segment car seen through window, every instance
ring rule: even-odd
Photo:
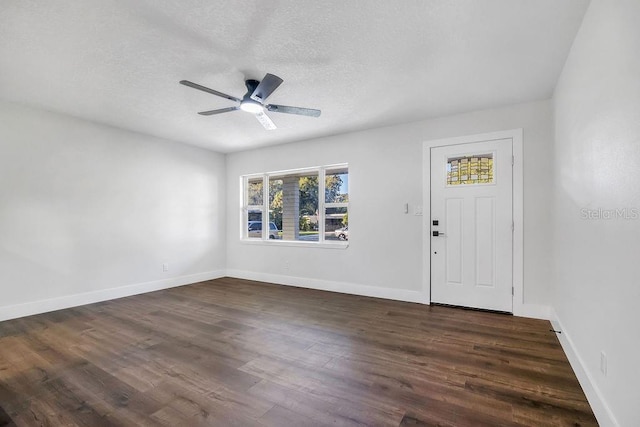
[[[248,221],[248,237],[257,238],[262,238],[262,221]],[[279,230],[274,222],[269,222],[269,239],[279,239]]]

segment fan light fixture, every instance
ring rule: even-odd
[[[263,106],[259,103],[255,101],[251,100],[243,100],[241,103],[239,108],[244,111],[247,112],[255,114],[260,113],[263,111]]]
[[[265,129],[272,130],[278,128],[264,111],[301,115],[312,117],[320,117],[321,110],[305,108],[273,104],[264,104],[265,100],[279,87],[283,80],[277,76],[267,73],[262,81],[250,79],[244,81],[248,91],[241,99],[209,88],[186,80],[181,80],[180,84],[220,97],[233,101],[238,104],[233,106],[211,110],[198,112],[198,114],[205,116],[210,116],[240,110],[247,112],[252,113]]]

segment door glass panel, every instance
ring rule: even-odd
[[[494,183],[494,157],[492,152],[488,154],[481,154],[465,156],[451,157],[447,158],[447,185],[458,185],[481,184]]]

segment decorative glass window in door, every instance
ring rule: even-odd
[[[494,175],[494,162],[493,153],[485,154],[454,157],[447,159],[447,185],[455,185],[482,184],[493,183]]]

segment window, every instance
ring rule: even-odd
[[[246,237],[251,238],[262,238],[261,228],[264,207],[263,180],[260,178],[252,178],[247,180],[246,191],[246,201],[248,227]]]
[[[348,168],[345,166],[325,170],[325,193],[324,220],[325,240],[348,240],[348,203],[349,199],[348,192]]]
[[[322,167],[252,175],[243,177],[243,193],[242,238],[256,240],[311,242],[322,243],[348,240],[348,165],[333,165]],[[269,222],[268,228],[262,226],[264,220]]]

